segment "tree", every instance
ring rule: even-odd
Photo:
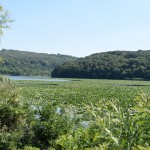
[[[7,29],[10,28],[10,23],[14,22],[13,21],[10,17],[9,12],[5,10],[3,6],[1,4],[0,7],[0,36],[4,35],[3,34],[3,29]]]
[[[3,29],[7,29],[11,27],[9,26],[11,22],[12,24],[13,20],[9,17],[9,12],[5,10],[3,6],[0,4],[0,38],[3,34]],[[3,61],[3,60],[0,55],[0,65]]]
[[[75,78],[93,78],[98,79],[96,78],[105,79],[133,79],[135,78],[149,80],[150,78],[150,67],[149,69],[150,63],[150,50],[141,51],[134,52],[130,51],[121,51],[105,52],[101,53],[93,54],[84,58],[81,58],[71,62],[67,62],[55,68],[52,73],[52,77],[56,77]]]

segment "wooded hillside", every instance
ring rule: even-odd
[[[0,64],[0,74],[15,75],[40,75],[47,76],[51,75],[51,71],[58,65],[63,63],[67,61],[71,61],[76,59],[78,58],[70,56],[58,54],[57,55],[53,54],[51,54],[37,53],[21,51],[13,50],[6,50],[4,49],[0,51],[0,57],[1,57],[3,61],[4,62]]]
[[[74,78],[86,78],[107,79],[131,79],[135,78],[142,79],[150,79],[150,50],[141,50],[137,51],[115,51],[99,53],[93,54],[84,58],[80,58],[77,60],[70,62],[66,62],[55,69],[52,73],[52,77]]]

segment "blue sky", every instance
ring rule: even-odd
[[[28,51],[39,52],[53,54],[65,54],[74,56],[83,57],[89,55],[93,53],[109,51],[116,50],[127,50],[150,49],[150,4],[150,0],[42,0],[1,0],[1,4],[8,10],[11,12],[11,17],[16,20],[12,25],[12,30],[4,30],[4,35],[1,40],[0,48],[21,50]]]

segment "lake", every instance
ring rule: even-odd
[[[30,76],[8,76],[8,78],[10,78],[12,80],[33,80],[44,81],[57,82],[64,82],[69,81],[69,80],[54,78],[44,77]]]

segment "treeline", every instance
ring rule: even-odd
[[[143,79],[147,80],[150,79],[150,50],[140,50],[136,51],[115,51],[99,53],[93,54],[84,58],[80,58],[77,60],[70,62],[66,62],[53,70],[52,74],[52,77],[73,78],[85,78],[106,79]]]
[[[30,75],[36,76],[40,75],[41,76],[49,76],[51,75],[51,71],[57,66],[67,61],[71,61],[77,59],[77,58],[71,56],[56,54],[58,55],[53,54],[49,54],[37,53],[21,51],[13,50],[8,50],[2,49],[0,52],[0,56],[2,60],[2,63],[0,63],[0,74],[15,75],[23,75],[32,76]]]

